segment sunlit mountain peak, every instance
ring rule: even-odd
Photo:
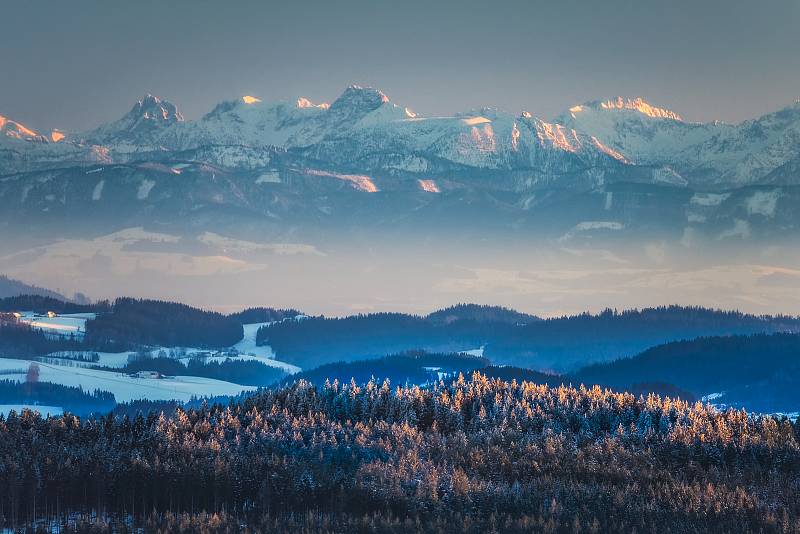
[[[628,98],[617,97],[617,98],[599,102],[599,108],[607,110],[630,110],[635,111],[652,118],[668,119],[679,121],[683,120],[680,115],[672,111],[652,105],[640,97],[632,99]],[[569,109],[572,114],[583,112],[585,106],[576,106]]]
[[[17,122],[0,115],[0,135],[10,138],[21,140],[43,140],[44,138],[34,131],[20,123]]]
[[[242,101],[246,104],[252,104],[261,102],[261,99],[257,97],[249,95],[246,95],[242,97]]]
[[[328,109],[330,106],[330,104],[326,103],[315,104],[310,100],[304,97],[297,98],[296,104],[298,108],[311,108]]]

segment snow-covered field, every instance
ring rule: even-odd
[[[86,391],[93,391],[97,389],[113,393],[117,402],[128,402],[141,399],[156,400],[172,400],[187,401],[194,397],[233,395],[246,391],[251,391],[257,388],[208,378],[185,376],[161,379],[132,378],[125,374],[81,367],[71,367],[39,362],[39,382],[48,382],[73,387],[80,387]],[[8,359],[0,359],[0,379],[7,379],[25,382],[27,371],[31,362],[26,360]]]
[[[18,322],[24,323],[47,334],[51,334],[81,337],[85,334],[85,325],[87,321],[95,318],[96,314],[92,313],[65,314],[52,317],[38,315],[33,312],[22,312]]]
[[[256,336],[259,328],[272,323],[266,323],[256,323],[243,325],[244,333],[243,339],[233,347],[244,357],[250,356],[267,365],[283,369],[287,372],[293,374],[300,372],[301,368],[291,364],[275,360],[275,355],[270,346],[256,346]]]
[[[203,358],[204,362],[223,362],[228,359],[244,361],[258,361],[266,365],[282,369],[288,373],[293,374],[300,372],[300,367],[284,362],[275,359],[275,355],[270,346],[256,346],[256,336],[259,328],[270,323],[256,323],[244,325],[244,334],[243,339],[230,348],[238,351],[238,356],[214,355]],[[123,368],[128,362],[128,358],[137,353],[130,351],[116,353],[89,351],[64,351],[49,354],[41,360],[47,363],[72,367],[95,368],[109,368],[116,369]],[[185,364],[199,353],[215,352],[206,349],[187,347],[157,347],[149,351],[152,357],[157,357],[161,351],[170,354],[177,352],[182,356],[178,359]],[[96,362],[80,360],[82,356],[97,353],[100,358]]]
[[[117,353],[89,351],[63,351],[52,353],[38,359],[39,381],[81,388],[85,391],[101,390],[111,392],[119,403],[140,399],[189,401],[192,397],[235,395],[257,388],[214,379],[191,376],[179,376],[161,379],[135,378],[111,370],[124,368],[135,351]],[[208,355],[202,359],[206,362],[222,362],[226,360],[257,361],[269,366],[279,368],[289,373],[298,373],[301,369],[295,365],[275,360],[275,354],[269,346],[256,346],[256,337],[259,328],[269,323],[244,324],[244,337],[229,350],[238,354],[234,356],[199,348],[181,347],[156,347],[148,350],[153,357],[165,354],[174,357],[177,353],[179,361],[186,363],[199,354]],[[84,335],[86,321],[93,318],[95,314],[80,314],[64,315],[51,318],[24,313],[20,320],[44,331],[62,334]],[[31,361],[18,359],[0,359],[0,380],[7,379],[24,382],[30,365]],[[87,359],[97,353],[98,361]],[[48,410],[55,407],[42,407]]]
[[[19,414],[25,409],[29,409],[40,413],[44,417],[50,415],[57,416],[63,414],[63,409],[60,407],[41,405],[17,404],[0,404],[0,415],[7,417],[12,410]]]
[[[76,367],[91,368],[102,367],[116,369],[123,368],[128,362],[128,357],[136,352],[122,352],[118,353],[89,351],[61,351],[46,355],[39,360],[55,365],[60,365]],[[97,354],[99,358],[97,362],[91,361],[85,361],[81,359],[92,354]]]

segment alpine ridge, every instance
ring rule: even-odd
[[[353,216],[360,213],[371,225],[382,220],[421,221],[419,201],[439,217],[473,219],[463,210],[470,205],[512,232],[535,227],[535,232],[569,240],[597,233],[664,232],[687,243],[700,234],[720,239],[743,238],[761,234],[791,234],[798,226],[798,215],[790,208],[800,195],[800,103],[740,124],[691,122],[675,112],[639,98],[611,97],[573,106],[552,120],[485,107],[451,116],[423,116],[393,101],[379,89],[352,85],[330,103],[315,104],[306,98],[274,102],[253,94],[223,102],[197,120],[185,120],[176,105],[151,94],[144,95],[123,117],[87,132],[40,134],[10,119],[0,118],[0,200],[9,219],[100,208],[107,202],[123,202],[128,224],[147,213],[162,210],[166,218],[191,217],[209,206],[268,220],[285,231],[325,220],[361,225]],[[384,207],[356,195],[379,191]]]

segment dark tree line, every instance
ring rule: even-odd
[[[175,346],[188,346],[214,348],[225,347],[235,344],[243,337],[242,325],[235,320],[217,312],[206,311],[179,303],[145,299],[119,298],[114,301],[110,312],[99,314],[96,319],[86,322],[86,339],[88,344],[109,343],[119,343],[131,346],[152,345]]]
[[[539,317],[524,313],[505,307],[462,303],[435,311],[425,317],[429,321],[438,324],[448,324],[457,321],[472,321],[478,323],[506,323],[514,325],[522,325],[541,320]]]
[[[302,313],[294,309],[279,309],[259,307],[248,308],[241,311],[229,314],[228,317],[242,324],[251,324],[267,322],[280,321],[284,319],[295,317]]]
[[[739,410],[720,412],[705,406],[651,395],[645,398],[606,390],[562,387],[492,380],[478,374],[426,389],[394,387],[387,383],[310,385],[306,382],[262,393],[239,403],[130,418],[112,416],[81,420],[69,415],[44,420],[29,411],[0,421],[0,515],[7,526],[60,517],[99,518],[98,531],[127,531],[129,518],[146,531],[218,531],[283,532],[287,531],[420,532],[797,532],[800,528],[800,427],[785,419],[757,418]],[[88,531],[93,528],[79,518],[73,530]]]
[[[328,363],[374,358],[389,354],[419,349],[435,352],[453,352],[485,346],[485,355],[494,362],[522,367],[559,372],[571,371],[591,363],[632,356],[652,346],[676,340],[705,336],[800,331],[800,318],[758,316],[693,307],[672,306],[619,312],[610,309],[598,314],[584,314],[520,323],[489,319],[479,314],[466,314],[464,319],[449,311],[433,319],[395,313],[370,314],[339,318],[314,317],[301,321],[287,321],[264,327],[258,331],[257,342],[271,346],[280,359],[308,368]]]
[[[53,352],[60,351],[83,350],[84,346],[81,341],[72,337],[61,336],[57,337],[48,336],[26,324],[14,322],[0,322],[0,357],[24,359],[32,359]]]
[[[211,361],[207,362],[200,359],[191,359],[185,364],[177,359],[166,357],[158,357],[156,358],[138,358],[131,361],[119,371],[127,373],[135,373],[139,371],[155,371],[164,375],[177,376],[195,376],[227,381],[243,385],[263,387],[275,384],[288,375],[282,369],[270,366],[255,360],[235,360],[229,358],[223,361]]]
[[[736,405],[745,405],[752,409],[762,411],[798,411],[800,403],[797,386],[800,381],[800,334],[757,334],[747,336],[703,337],[691,340],[674,342],[651,348],[634,357],[586,367],[570,378],[576,382],[595,383],[617,388],[629,389],[631,385],[639,382],[654,381],[669,383],[698,397],[712,393],[725,393],[718,401]]]
[[[287,377],[284,381],[289,383],[302,379],[314,383],[323,383],[327,380],[345,382],[353,380],[357,383],[365,383],[372,379],[382,380],[387,379],[394,384],[420,384],[438,382],[440,374],[447,376],[463,373],[468,374],[477,369],[482,369],[489,364],[487,359],[458,353],[446,354],[429,353],[421,351],[415,351],[376,359],[351,362],[337,362],[325,365]]]
[[[38,295],[20,295],[10,297],[0,298],[0,311],[4,312],[27,311],[31,311],[42,314],[52,311],[62,314],[81,313],[94,313],[105,312],[109,310],[110,306],[109,301],[102,301],[92,304],[81,304],[65,301],[52,296]]]
[[[82,414],[97,413],[106,413],[115,408],[116,403],[114,395],[108,392],[98,390],[91,392],[85,391],[78,387],[72,387],[43,382],[20,382],[9,380],[0,380],[0,404],[34,404],[60,407],[66,412]]]
[[[396,313],[378,313],[340,318],[313,317],[298,321],[286,321],[263,327],[257,333],[258,344],[269,344],[280,359],[294,363],[303,368],[313,368],[324,364],[346,361],[373,359],[412,350],[424,350],[431,352],[450,353],[479,347],[487,331],[494,327],[507,328],[504,324],[492,324],[480,329],[473,321],[458,321],[445,325],[438,325],[422,317]]]

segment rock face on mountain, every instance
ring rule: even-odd
[[[0,218],[22,220],[61,216],[119,218],[117,226],[158,217],[203,227],[211,211],[235,226],[244,217],[289,233],[313,223],[330,228],[334,223],[438,226],[480,224],[524,232],[533,231],[561,239],[637,231],[667,233],[686,240],[703,233],[722,240],[777,233],[796,234],[800,217],[793,208],[800,194],[800,103],[743,124],[693,123],[641,99],[613,99],[574,106],[553,121],[487,108],[447,117],[423,117],[393,102],[380,90],[351,85],[331,105],[300,98],[293,102],[268,103],[253,95],[221,103],[199,120],[186,121],[174,104],[148,94],[120,119],[88,132],[39,134],[12,120],[0,117]]]

